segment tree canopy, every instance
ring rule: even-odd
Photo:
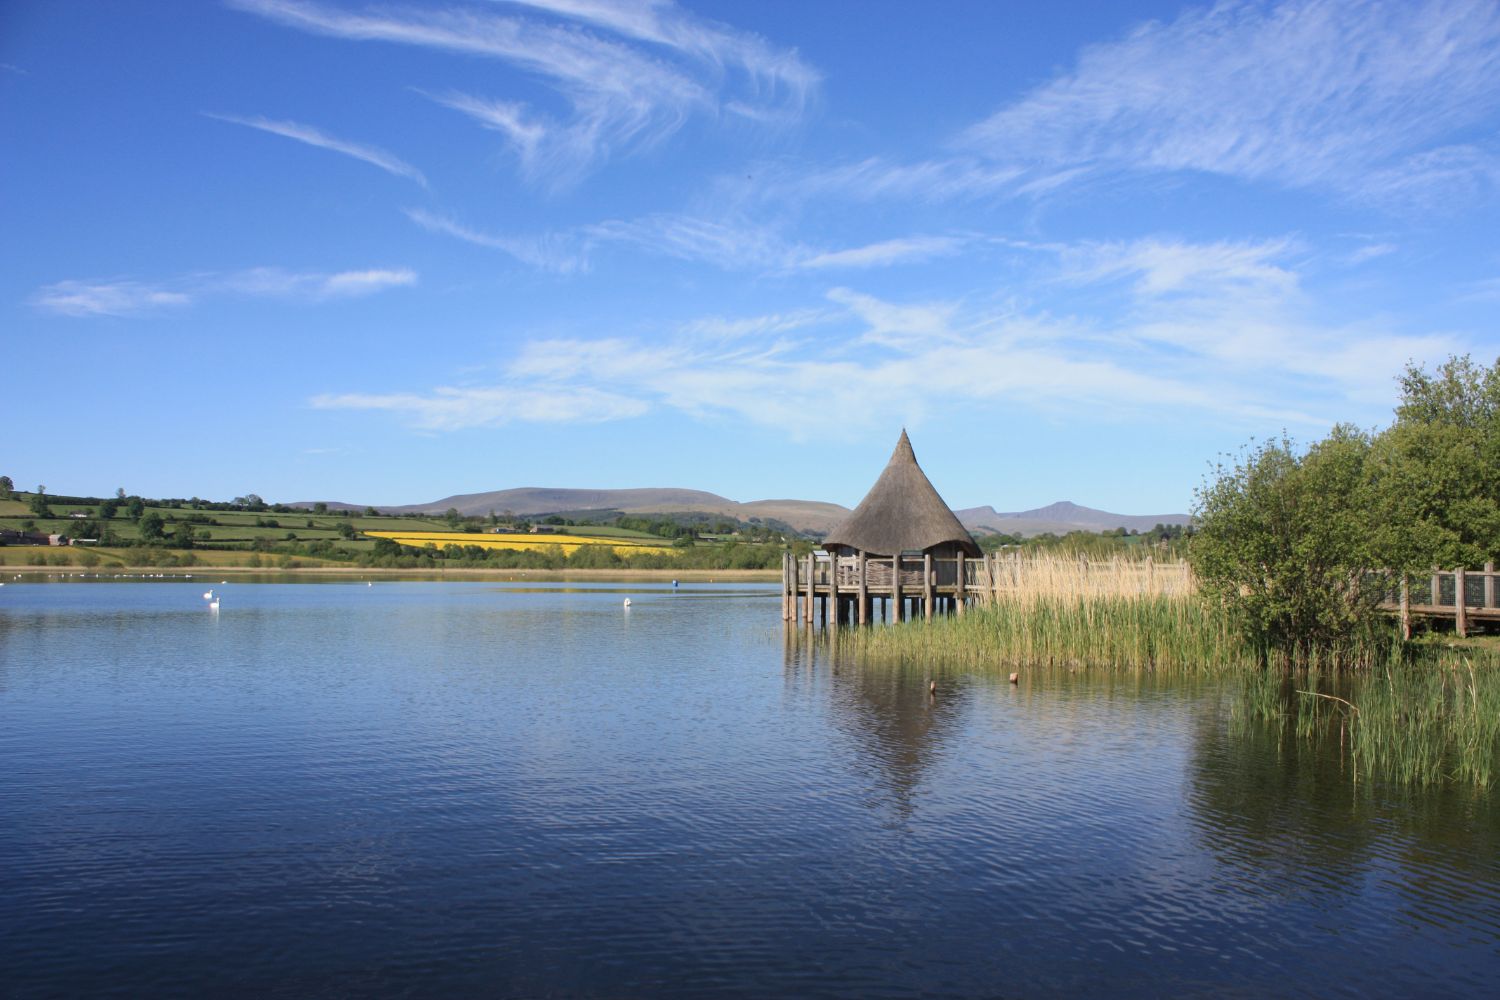
[[[1432,373],[1410,364],[1400,378],[1401,395],[1392,426],[1373,434],[1343,424],[1302,452],[1287,437],[1247,449],[1238,459],[1218,466],[1197,495],[1198,533],[1189,555],[1206,596],[1224,601],[1245,634],[1264,651],[1296,658],[1340,644],[1372,624],[1375,604],[1385,595],[1381,572],[1423,573],[1435,566],[1477,566],[1500,557],[1500,360],[1488,368],[1465,356],[1451,358]]]

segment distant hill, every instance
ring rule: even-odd
[[[511,514],[530,517],[564,512],[574,519],[591,511],[612,516],[621,513],[634,515],[696,513],[747,521],[783,522],[798,531],[817,536],[828,533],[850,510],[835,503],[789,499],[773,499],[739,502],[709,492],[675,488],[600,490],[526,487],[483,493],[456,495],[426,503],[380,508],[384,513],[440,514],[452,508],[465,515]],[[955,511],[963,525],[975,534],[1000,533],[1028,536],[1049,532],[1061,535],[1074,530],[1097,532],[1121,527],[1146,532],[1157,524],[1187,524],[1191,518],[1187,514],[1120,515],[1063,501],[1037,509],[1011,513],[999,512],[989,505]],[[364,509],[365,505],[328,501],[331,510]],[[300,502],[289,506],[309,508],[312,502]]]
[[[1060,535],[1075,530],[1098,532],[1121,527],[1146,532],[1158,524],[1185,525],[1192,521],[1188,514],[1123,515],[1081,506],[1068,501],[1061,501],[1043,507],[1021,512],[997,512],[992,506],[978,507],[955,511],[960,520],[970,531],[990,532],[1028,536],[1049,532]]]

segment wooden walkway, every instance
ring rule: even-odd
[[[1087,559],[1028,559],[1016,553],[986,555],[980,558],[913,555],[880,558],[863,555],[835,557],[817,550],[800,559],[784,554],[782,578],[782,616],[785,621],[856,624],[926,618],[944,614],[963,614],[967,606],[1003,597],[1041,593],[1067,595],[1173,594],[1191,592],[1191,578],[1185,563],[1155,564],[1153,560],[1113,560],[1091,564]],[[1057,579],[1056,567],[1064,567],[1063,579]]]
[[[835,558],[821,550],[798,559],[786,552],[782,569],[782,618],[806,624],[868,624],[963,613],[968,606],[992,600],[1041,594],[1065,597],[1187,594],[1195,590],[1189,568],[1182,562],[1155,563],[1151,558],[1090,563],[1088,559],[1026,559],[1017,553],[991,554],[979,558],[908,555],[888,559],[860,555]],[[1399,618],[1408,637],[1416,619],[1452,621],[1459,636],[1466,636],[1476,624],[1500,625],[1500,576],[1492,562],[1479,569],[1434,570],[1429,577],[1395,586],[1380,608]]]
[[[1452,621],[1460,638],[1467,636],[1471,626],[1480,623],[1500,623],[1500,608],[1497,604],[1497,575],[1494,563],[1490,561],[1479,571],[1458,568],[1451,570],[1434,570],[1428,578],[1420,581],[1402,581],[1396,594],[1381,604],[1381,608],[1399,616],[1404,634],[1410,637],[1412,620],[1416,617]]]

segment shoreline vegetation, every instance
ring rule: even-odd
[[[991,674],[1015,672],[1023,685],[1035,674],[1120,672],[1183,677],[1218,677],[1229,681],[1235,725],[1272,727],[1282,735],[1340,755],[1353,782],[1429,786],[1451,782],[1489,790],[1500,776],[1500,644],[1492,636],[1461,640],[1438,630],[1410,642],[1402,639],[1395,618],[1384,618],[1357,636],[1315,648],[1309,655],[1270,657],[1236,622],[1232,609],[1202,594],[1188,572],[1121,559],[1104,565],[1046,557],[1020,562],[1017,572],[1022,584],[959,617],[916,620],[888,628],[830,630],[828,641],[852,657],[930,676],[954,669]]]

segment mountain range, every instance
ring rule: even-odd
[[[797,531],[819,536],[829,531],[851,511],[835,503],[789,499],[774,499],[740,502],[704,491],[668,488],[597,490],[528,487],[473,494],[455,495],[426,503],[378,508],[385,514],[441,514],[452,508],[464,515],[508,514],[531,517],[554,514],[576,516],[591,511],[607,511],[634,515],[701,514],[744,521],[780,522]],[[954,511],[965,527],[975,534],[1001,533],[1028,536],[1050,532],[1061,535],[1074,530],[1097,532],[1122,527],[1146,532],[1157,524],[1187,524],[1191,518],[1186,514],[1121,515],[1062,501],[1036,509],[1017,512],[1001,512],[988,505]],[[328,501],[331,509],[363,509],[365,505]],[[311,508],[311,501],[290,505]]]

